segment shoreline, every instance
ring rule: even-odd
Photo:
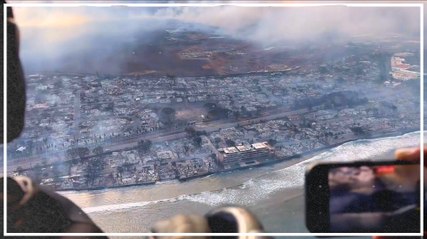
[[[294,182],[297,176],[300,179],[302,169],[309,163],[315,163],[317,159],[323,160],[329,157],[333,160],[339,160],[341,154],[346,155],[348,150],[350,160],[357,159],[359,151],[366,147],[369,153],[363,156],[378,160],[391,157],[395,148],[402,147],[408,147],[419,142],[419,131],[401,137],[389,138],[384,135],[384,139],[369,141],[362,140],[355,143],[346,144],[340,148],[327,151],[306,152],[301,158],[295,159],[264,167],[223,173],[223,175],[213,175],[196,180],[191,180],[177,184],[177,180],[163,183],[159,185],[142,187],[130,187],[91,191],[69,192],[60,193],[81,207],[105,231],[124,232],[128,231],[145,232],[152,226],[152,221],[160,221],[178,214],[194,214],[203,215],[212,209],[224,205],[239,205],[249,208],[262,222],[267,232],[306,232],[304,221],[304,190],[301,179]],[[114,217],[118,219],[126,220],[130,217],[140,219],[125,225],[118,225],[109,221],[107,217]],[[386,142],[386,148],[378,155],[375,149]],[[145,219],[148,214],[151,220]],[[291,183],[286,183],[289,179]]]
[[[310,150],[306,152],[281,159],[275,161],[271,161],[261,164],[221,171],[215,172],[211,172],[207,174],[195,176],[184,180],[174,179],[175,180],[158,181],[154,182],[133,184],[123,185],[119,185],[107,187],[84,188],[71,190],[67,189],[60,189],[54,190],[60,192],[69,192],[92,191],[99,191],[107,189],[117,188],[136,187],[141,187],[171,182],[172,183],[183,183],[191,181],[198,178],[203,178],[207,177],[211,175],[220,175],[222,174],[248,170],[252,168],[261,168],[267,166],[283,164],[280,168],[286,168],[293,165],[304,161],[322,152],[339,146],[346,143],[359,140],[367,140],[381,138],[401,136],[410,133],[420,132],[420,129],[409,129],[407,130],[400,130],[392,132],[384,133],[380,133],[372,134],[366,137],[362,138],[352,138],[330,145]],[[240,184],[234,186],[240,186]]]
[[[276,187],[264,189],[270,181],[287,180],[297,175],[286,169],[305,158],[310,160],[313,155],[316,159],[327,159],[330,151],[334,160],[340,158],[332,155],[346,154],[347,149],[356,154],[352,159],[357,158],[357,153],[367,146],[370,152],[375,153],[375,149],[368,145],[374,144],[377,148],[383,142],[393,141],[394,143],[378,154],[367,155],[376,161],[385,157],[390,157],[395,148],[406,147],[418,142],[419,138],[418,131],[402,137],[379,139],[379,145],[376,140],[366,142],[362,140],[358,142],[347,144],[337,149],[333,149],[324,153],[322,151],[307,153],[301,158],[283,162],[279,164],[250,170],[240,170],[240,172],[228,172],[220,176],[214,175],[197,180],[191,180],[182,184],[176,184],[177,181],[165,183],[158,186],[136,187],[112,190],[77,192],[65,195],[83,207],[92,219],[106,231],[123,232],[129,231],[142,232],[147,232],[151,226],[153,221],[160,221],[178,214],[194,214],[203,215],[211,209],[224,205],[239,205],[249,208],[259,219],[263,224],[267,232],[306,232],[304,221],[304,193],[302,184],[291,186],[284,186],[280,184]],[[108,217],[126,220],[130,217],[140,219],[125,225],[118,225],[109,221]],[[305,161],[297,166],[299,172],[305,165]],[[145,220],[148,214],[151,220]],[[248,182],[254,179],[254,183]],[[405,143],[401,144],[402,139]]]

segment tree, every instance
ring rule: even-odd
[[[103,171],[105,166],[104,162],[101,158],[97,157],[93,157],[89,159],[88,162],[86,169],[86,174],[87,184],[93,184],[94,180],[101,175],[102,171]]]
[[[228,147],[232,147],[236,146],[236,145],[235,141],[228,139],[224,142],[226,143]]]
[[[79,163],[80,162],[78,158],[73,158],[71,161],[72,165],[73,163],[74,165]]]
[[[196,131],[194,127],[186,127],[185,129],[185,133],[186,132],[188,137],[190,138],[195,136],[196,135]]]
[[[146,151],[149,151],[152,145],[152,142],[149,140],[145,140],[142,145],[142,149]]]
[[[122,166],[118,166],[117,169],[117,170],[120,175],[124,172],[124,168]]]
[[[364,128],[356,126],[357,127],[350,127],[350,129],[354,134],[359,136],[362,135],[366,135],[368,133]]]
[[[187,154],[188,153],[190,149],[188,145],[184,145],[183,149],[184,147],[184,152]]]
[[[94,155],[98,155],[103,153],[104,151],[102,146],[97,146],[99,147],[95,147],[92,152],[93,152]]]
[[[238,119],[240,116],[240,112],[238,111],[233,111],[232,115],[233,115],[234,118]]]
[[[202,138],[199,136],[197,136],[193,138],[193,140],[194,144],[198,147],[200,147],[202,143]]]
[[[22,175],[24,171],[24,169],[20,166],[19,166],[16,168],[16,172],[20,175]]]
[[[159,120],[164,124],[168,126],[172,125],[175,121],[176,116],[176,112],[175,109],[167,107],[165,107],[160,111]]]
[[[229,112],[231,112],[230,110],[219,107],[215,107],[207,112],[207,117],[209,120],[213,120],[222,119],[228,118]]]
[[[79,157],[81,159],[86,156],[89,155],[90,151],[87,147],[77,147],[79,148],[74,148],[68,149],[66,153],[69,158],[72,159]]]
[[[145,153],[149,151],[152,145],[152,142],[149,140],[142,140],[138,142],[138,148],[139,152],[144,153]]]
[[[269,145],[273,146],[277,144],[277,140],[273,139],[269,139],[268,142]]]
[[[79,158],[81,159],[88,155],[89,155],[90,151],[87,147],[81,147],[77,148]]]
[[[218,106],[214,103],[207,102],[209,103],[205,103],[204,106],[207,110],[210,110],[215,108]]]

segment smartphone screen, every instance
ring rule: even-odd
[[[328,171],[329,201],[329,230],[332,232],[419,232],[420,224],[420,190],[419,186],[420,180],[420,170],[419,165],[371,165],[343,166],[331,167]]]

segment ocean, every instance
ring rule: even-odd
[[[137,186],[90,191],[74,191],[60,192],[65,196],[69,198],[82,208],[106,232],[148,232],[151,226],[157,221],[167,219],[179,213],[190,214],[204,214],[214,208],[225,205],[239,205],[249,208],[261,221],[267,232],[285,233],[289,232],[307,232],[304,220],[304,205],[303,194],[304,174],[307,166],[315,162],[338,161],[349,161],[369,159],[390,159],[393,155],[393,151],[398,148],[418,146],[420,142],[420,132],[412,132],[400,136],[358,140],[345,143],[337,147],[333,148],[295,160],[257,168],[230,172],[194,179],[186,182],[170,181],[148,186]]]

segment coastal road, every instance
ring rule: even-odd
[[[309,112],[309,110],[304,108],[304,109],[275,113],[246,120],[232,122],[214,121],[215,122],[200,123],[196,124],[195,129],[209,133],[221,129],[235,127],[239,125],[241,126],[277,119],[297,114],[303,114]],[[131,138],[103,146],[105,151],[117,151],[136,147],[139,141],[144,140],[149,140],[153,142],[161,142],[174,140],[186,137],[187,133],[183,130],[177,131],[167,132],[142,135],[138,137]],[[45,161],[48,157],[48,163],[58,162],[66,160],[65,155],[65,151],[61,151],[48,154],[34,155],[21,160],[9,161],[8,171],[12,171],[18,167],[26,168],[30,168],[36,164]]]

